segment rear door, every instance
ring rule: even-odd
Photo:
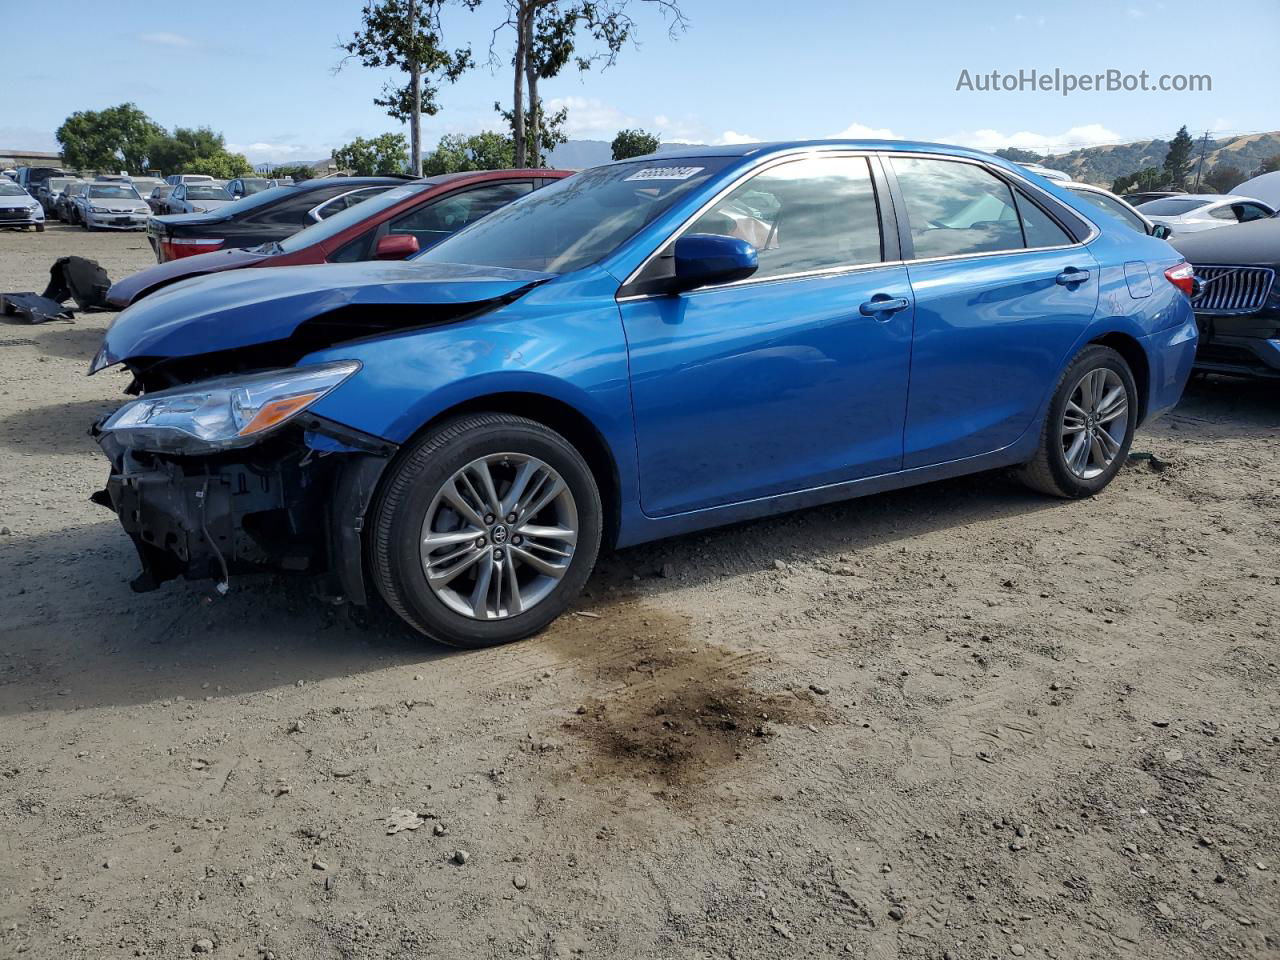
[[[759,272],[744,281],[673,294],[651,293],[670,274],[673,240],[664,246],[618,295],[628,344],[642,507],[650,516],[663,516],[786,493],[897,470],[900,466],[912,322],[910,288],[905,268],[898,261],[896,230],[882,238],[881,215],[893,221],[877,159],[861,155],[823,154],[773,164],[718,198],[679,234],[723,234],[747,240],[758,248]]]
[[[896,177],[904,252],[916,305],[914,337],[904,439],[904,469],[947,462],[989,453],[1014,443],[1032,423],[1045,397],[1056,383],[1071,348],[1093,318],[1099,298],[1099,265],[1072,233],[1088,229],[1084,221],[1066,222],[1052,204],[980,163],[957,158],[896,155],[885,160]]]

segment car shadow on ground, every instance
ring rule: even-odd
[[[460,654],[414,635],[391,614],[330,605],[315,595],[316,580],[267,576],[237,577],[226,597],[217,596],[210,583],[174,581],[148,594],[133,594],[127,584],[139,568],[131,544],[115,524],[94,514],[88,524],[42,537],[7,536],[0,543],[0,629],[7,641],[0,651],[0,714],[236,695],[333,677],[359,675]],[[1061,502],[1031,494],[1000,474],[983,474],[801,511],[605,554],[576,609],[608,611],[619,599],[642,602],[659,594],[753,575],[782,565],[817,562],[932,531],[1019,516],[1060,506]],[[601,632],[612,629],[607,615],[598,622]]]
[[[1274,440],[1280,427],[1280,380],[1246,380],[1214,376],[1205,378],[1197,377],[1189,383],[1178,406],[1161,421],[1177,425],[1183,436],[1253,436]],[[1135,445],[1141,445],[1142,437],[1140,432]]]

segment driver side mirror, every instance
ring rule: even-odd
[[[1172,231],[1166,224],[1156,224],[1152,226],[1150,236],[1160,239],[1166,239],[1172,235]]]
[[[420,247],[416,236],[409,234],[389,234],[379,239],[375,249],[374,258],[380,260],[397,260],[404,259],[419,252]]]
[[[758,270],[758,256],[755,247],[746,241],[735,237],[709,234],[690,234],[677,239],[674,250],[675,292],[716,284],[729,283],[747,278]]]

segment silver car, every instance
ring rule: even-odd
[[[5,179],[0,181],[0,228],[10,228],[32,227],[38,232],[43,232],[45,227],[44,212],[40,204],[19,185],[11,181]]]
[[[93,181],[75,199],[81,224],[86,230],[100,229],[145,229],[150,215],[150,208],[130,183]]]
[[[175,186],[168,199],[168,212],[172,214],[201,213],[208,213],[235,202],[233,197],[222,186],[211,183],[181,183]]]

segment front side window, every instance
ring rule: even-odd
[[[1235,205],[1238,209],[1238,221],[1242,223],[1256,220],[1269,218],[1272,214],[1267,209],[1252,203],[1243,203]]]
[[[532,191],[532,181],[521,181],[491,184],[460,192],[420,206],[392,221],[389,228],[389,234],[409,234],[417,238],[421,250],[429,247],[514,200]]]
[[[684,234],[710,234],[736,237],[752,244],[758,252],[759,266],[753,280],[877,262],[883,257],[876,195],[867,160],[863,157],[817,157],[787,162],[758,174],[728,194],[687,228]]]

